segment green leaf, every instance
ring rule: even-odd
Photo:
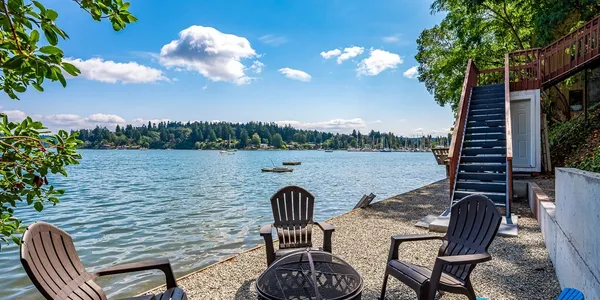
[[[57,54],[62,56],[63,55],[63,51],[57,47],[53,46],[44,46],[39,49],[42,53],[53,55]]]
[[[7,69],[16,69],[20,67],[24,61],[25,57],[21,55],[17,55],[15,56],[14,56],[8,60],[3,64],[3,67]]]
[[[39,36],[40,38],[39,32],[36,30],[32,30],[30,36],[30,45],[36,45],[39,40]]]
[[[40,2],[36,1],[32,1],[35,6],[43,13],[45,13],[46,9],[45,8]]]
[[[43,92],[44,90],[41,86],[36,83],[32,83],[32,86],[37,90],[40,92]]]
[[[48,9],[46,12],[45,16],[49,19],[53,21],[57,19],[58,15],[59,14],[55,11],[51,9]]]
[[[128,15],[127,18],[129,22],[136,22],[139,20],[134,16],[132,15]]]
[[[47,27],[43,29],[44,33],[45,36],[49,43],[54,46],[57,45],[58,41],[58,37],[56,33],[49,28]]]
[[[57,76],[59,81],[63,87],[66,87],[67,83],[66,84],[66,80],[63,74],[62,73],[58,73]]]
[[[38,210],[36,211],[41,212],[43,209],[43,204],[40,202],[36,202],[34,205],[35,210]]]
[[[18,237],[14,236],[11,236],[12,240],[16,245],[21,246],[21,241]]]
[[[72,76],[76,76],[82,72],[75,66],[69,63],[65,62],[62,63],[62,68],[69,74]]]
[[[129,2],[125,2],[119,9],[121,11],[125,11],[129,8],[130,4]]]
[[[18,85],[16,85],[12,88],[16,91],[20,93],[22,93],[26,91],[26,88],[24,86]]]

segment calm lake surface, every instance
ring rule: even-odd
[[[164,257],[170,259],[177,277],[234,254],[263,243],[258,233],[260,226],[272,222],[269,197],[280,188],[291,184],[303,186],[316,196],[315,220],[324,220],[349,211],[364,194],[375,193],[378,201],[417,188],[445,177],[444,167],[437,165],[432,153],[377,153],[336,151],[332,153],[321,151],[240,151],[233,155],[222,155],[217,151],[165,150],[80,150],[83,157],[80,165],[70,168],[68,178],[56,178],[51,181],[67,191],[59,205],[45,208],[41,214],[30,208],[16,212],[27,224],[40,220],[54,224],[71,234],[84,265],[90,270],[115,264]],[[20,264],[18,246],[2,246],[0,254],[0,299],[41,299],[40,295],[30,282]],[[149,276],[139,274],[116,276],[99,281],[110,296],[129,296],[165,282],[160,272]],[[278,166],[282,161],[297,160],[303,163],[291,173],[262,173],[259,168],[272,166],[271,160]],[[127,287],[134,282],[138,283],[133,290]]]

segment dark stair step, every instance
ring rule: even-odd
[[[496,148],[466,148],[462,150],[462,155],[466,156],[470,156],[483,155],[492,154],[505,155],[506,153],[506,148],[504,147],[500,147]]]
[[[495,120],[491,121],[479,121],[467,122],[467,128],[482,127],[494,127],[505,126],[505,120]]]
[[[463,144],[463,148],[482,147],[487,148],[498,147],[502,147],[506,148],[506,141],[464,141]]]
[[[504,95],[493,95],[489,97],[483,96],[475,97],[477,96],[471,97],[471,101],[470,104],[495,104],[504,103],[505,100]]]
[[[468,116],[467,120],[470,122],[477,121],[482,121],[491,120],[489,121],[496,120],[505,120],[505,116],[503,112],[502,114],[497,114],[478,116]]]
[[[462,164],[462,162],[459,166],[459,171],[472,172],[493,172],[491,171],[500,172],[505,172],[506,170],[506,164],[486,164],[480,163],[466,164]]]
[[[506,204],[506,194],[502,193],[493,193],[489,192],[485,193],[472,192],[460,191],[455,191],[453,200],[457,201],[467,196],[475,194],[482,194],[487,197],[489,198],[498,206],[504,207]]]
[[[464,140],[467,141],[487,140],[504,140],[505,138],[505,134],[503,133],[488,133],[484,134],[475,134],[465,135]]]
[[[474,87],[473,89],[477,90],[494,89],[504,89],[504,84],[502,83],[498,84],[497,84],[479,85]]]
[[[467,128],[466,133],[467,135],[471,134],[480,133],[505,133],[505,128],[504,126],[500,126],[498,127],[489,127],[471,128]]]
[[[502,182],[506,182],[506,174],[502,173],[492,173],[472,172],[459,172],[457,178],[460,182],[460,180],[474,180],[487,181]]]
[[[478,182],[456,182],[456,191],[467,191],[469,190],[479,192],[485,192],[506,193],[506,183]]]
[[[461,156],[460,162],[463,163],[475,163],[479,162],[486,163],[505,163],[506,161],[506,156],[494,155],[492,156]]]
[[[494,108],[490,109],[485,109],[475,110],[471,109],[469,113],[469,116],[486,115],[505,114],[505,112],[504,108]]]
[[[476,103],[471,103],[470,108],[471,110],[490,109],[495,109],[499,108],[503,110],[505,109],[505,103],[503,102],[501,103],[480,103],[482,104]]]

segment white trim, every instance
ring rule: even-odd
[[[531,157],[533,161],[531,161],[531,167],[513,167],[513,172],[541,172],[541,114],[540,93],[540,89],[531,90],[512,92],[510,94],[510,101],[529,100],[530,102],[530,115],[531,137],[532,145],[531,149],[532,153]],[[511,121],[514,125],[516,121],[515,117],[511,115],[512,120]],[[513,153],[516,150],[513,146]]]

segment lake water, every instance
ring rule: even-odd
[[[110,150],[81,150],[83,157],[80,165],[70,168],[68,178],[54,178],[54,184],[68,191],[57,206],[45,208],[41,214],[30,208],[16,212],[27,224],[40,220],[54,224],[68,232],[73,236],[79,255],[89,270],[114,264],[163,257],[170,259],[177,277],[262,243],[258,232],[260,226],[272,222],[269,197],[280,188],[292,184],[304,187],[316,196],[315,220],[324,220],[349,211],[364,194],[375,193],[378,201],[417,188],[445,177],[445,168],[437,165],[431,153],[377,153],[336,151],[332,153],[321,151],[240,151],[233,155],[221,155],[218,151]],[[0,254],[0,299],[41,299],[19,263],[18,246],[2,246]],[[137,274],[113,277],[99,282],[111,296],[125,296],[164,283],[163,276],[158,273],[152,276]],[[278,165],[287,160],[297,160],[303,162],[290,173],[262,173],[259,168],[272,166],[271,161]],[[134,281],[136,290],[126,289]]]

